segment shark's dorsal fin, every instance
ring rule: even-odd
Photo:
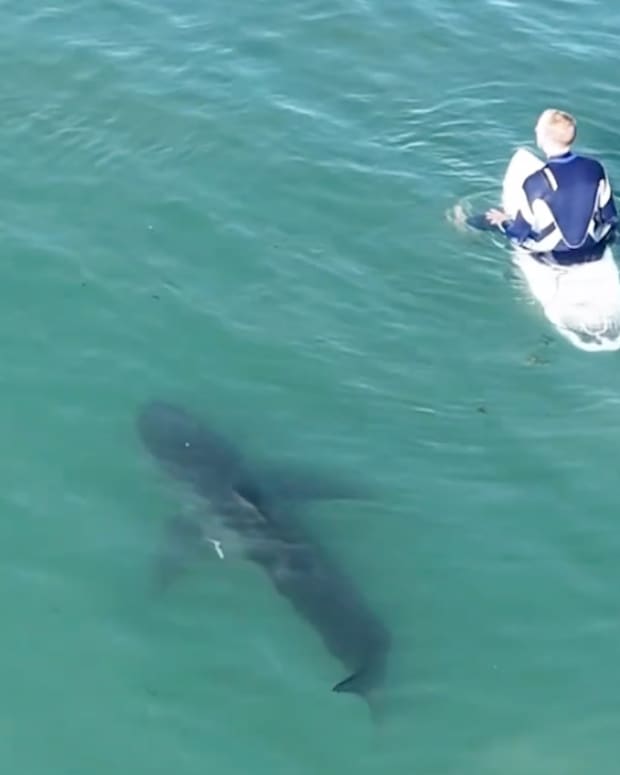
[[[233,493],[249,505],[259,510],[263,507],[264,497],[260,487],[249,477],[243,477],[233,484],[232,489]]]

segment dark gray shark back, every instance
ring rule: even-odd
[[[256,514],[237,515],[232,519],[238,532],[246,535],[248,548],[247,555],[267,573],[276,589],[314,629],[320,636],[327,650],[350,670],[350,674],[334,686],[334,691],[355,693],[368,698],[369,694],[383,682],[391,638],[388,630],[374,613],[355,585],[335,564],[321,545],[306,532],[290,507],[284,512],[280,509],[259,509],[247,502],[242,508]]]
[[[223,438],[184,410],[164,402],[151,402],[144,407],[138,416],[138,429],[144,444],[170,475],[187,482],[199,493],[213,502],[229,527],[242,537],[246,555],[267,573],[275,587],[309,623],[321,637],[327,649],[349,669],[350,675],[334,686],[334,691],[356,693],[365,697],[383,681],[390,640],[389,633],[353,584],[337,567],[317,541],[310,537],[297,519],[293,508],[291,482],[300,481],[306,491],[316,489],[308,477],[280,477],[286,497],[278,501],[278,488],[251,475],[241,454]],[[177,520],[173,533],[185,552],[189,548],[195,534],[200,541],[200,531]],[[328,489],[318,496],[327,498]]]

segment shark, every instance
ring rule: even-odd
[[[170,584],[208,545],[222,560],[226,555],[226,540],[211,537],[206,505],[217,515],[226,534],[235,536],[243,556],[256,565],[266,574],[273,587],[320,637],[328,652],[344,666],[347,674],[331,687],[334,692],[355,694],[367,700],[384,683],[391,642],[390,632],[358,588],[298,517],[296,506],[308,500],[329,500],[357,497],[366,490],[331,476],[319,476],[285,466],[261,466],[251,463],[234,444],[192,412],[166,401],[151,401],[140,407],[137,417],[137,432],[145,447],[167,475],[186,484],[206,507],[194,515],[175,514],[166,524],[166,550],[161,556],[158,578],[163,585]]]

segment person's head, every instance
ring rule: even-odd
[[[574,141],[576,134],[576,120],[571,114],[557,109],[546,109],[539,117],[535,129],[537,146],[548,156],[566,153]]]

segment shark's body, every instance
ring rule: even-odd
[[[249,470],[241,456],[229,443],[185,411],[169,404],[154,402],[144,407],[138,419],[139,432],[147,448],[172,477],[188,482],[199,495],[209,500],[213,510],[219,514],[225,526],[239,537],[244,555],[265,570],[275,587],[319,634],[328,650],[346,666],[351,674],[334,687],[334,691],[347,691],[366,696],[383,681],[390,642],[389,633],[348,578],[336,567],[321,547],[307,535],[292,513],[293,497],[328,497],[335,492],[331,486],[315,487],[316,481],[297,476],[287,478],[281,475],[271,481],[264,481]],[[169,535],[186,547],[197,546],[205,537],[200,525],[178,517],[172,524]]]

